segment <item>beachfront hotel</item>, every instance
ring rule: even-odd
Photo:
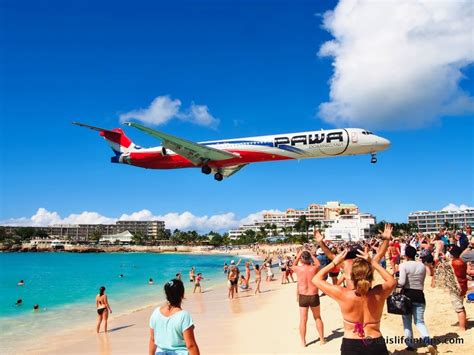
[[[40,230],[46,232],[50,238],[64,239],[68,239],[74,242],[88,242],[95,233],[100,232],[101,236],[116,235],[127,231],[134,235],[139,233],[148,238],[156,239],[161,232],[165,230],[165,222],[156,220],[152,221],[132,221],[120,220],[113,224],[59,224],[43,227],[35,227],[36,230]],[[23,227],[9,226],[5,226],[6,231],[13,234],[14,232]]]
[[[462,210],[452,210],[430,211],[418,211],[410,213],[408,217],[408,222],[417,225],[419,231],[425,233],[430,233],[437,232],[439,229],[447,224],[461,228],[465,225],[474,225],[474,209],[466,209]]]
[[[301,216],[305,216],[308,221],[322,221],[320,222],[328,221],[330,222],[335,220],[339,215],[346,214],[354,215],[359,213],[359,209],[357,205],[353,204],[344,204],[337,201],[331,201],[323,205],[312,203],[307,208],[301,209],[288,208],[285,212],[274,213],[267,213],[263,215],[263,223],[274,224],[278,226],[295,225]]]
[[[236,229],[229,230],[228,234],[230,239],[237,239],[248,230],[257,232],[263,228],[270,234],[285,234],[283,229],[294,226],[302,216],[305,216],[307,221],[314,221],[321,222],[321,225],[329,227],[342,215],[355,216],[359,216],[359,209],[357,205],[353,204],[346,204],[335,201],[330,201],[325,204],[311,204],[306,208],[299,209],[289,208],[284,212],[273,212],[265,213],[262,220],[258,221],[257,220],[250,224],[241,225]],[[270,231],[268,226],[274,226]],[[296,230],[289,233],[296,234]]]

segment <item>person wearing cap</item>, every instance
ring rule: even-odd
[[[436,353],[435,349],[430,343],[429,333],[424,321],[424,314],[426,305],[425,296],[423,291],[426,274],[426,267],[421,261],[414,261],[417,253],[415,248],[411,246],[407,246],[405,250],[405,257],[407,261],[401,264],[399,268],[399,276],[398,285],[404,288],[403,294],[411,300],[412,305],[411,312],[406,315],[402,315],[405,339],[407,346],[406,351],[415,351],[415,344],[413,340],[412,318],[423,340],[430,353]]]
[[[323,322],[320,313],[319,289],[313,284],[312,280],[318,271],[320,264],[317,258],[307,250],[301,249],[298,253],[292,269],[297,275],[297,281],[298,301],[300,313],[300,323],[299,328],[301,340],[304,347],[306,347],[306,330],[308,318],[308,310],[310,307],[313,315],[316,322],[316,326],[321,344],[325,343]]]

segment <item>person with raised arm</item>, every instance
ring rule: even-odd
[[[373,258],[375,262],[379,263],[385,255],[389,246],[390,241],[392,236],[393,227],[391,225],[387,224],[384,231],[380,231],[382,239],[382,243],[380,245],[376,254]],[[319,230],[315,229],[314,232],[314,238],[316,242],[321,248],[329,259],[332,260],[335,258],[336,254],[326,245],[324,241],[324,237]],[[347,252],[349,253],[346,258],[347,259],[342,262],[341,267],[344,271],[344,275],[350,275],[351,273],[352,264],[357,255],[358,248],[354,248]],[[348,288],[353,288],[354,286],[352,282],[348,277],[345,281]]]
[[[306,330],[308,318],[308,309],[311,309],[319,336],[320,343],[325,344],[324,333],[324,327],[320,312],[319,290],[312,282],[313,278],[319,270],[320,264],[317,258],[310,251],[301,249],[298,253],[295,262],[291,268],[297,275],[297,298],[299,306],[300,316],[300,324],[299,326],[301,341],[304,347],[306,347]]]
[[[335,300],[339,305],[344,321],[344,336],[341,346],[341,354],[372,354],[376,355],[389,354],[385,342],[380,330],[380,324],[385,302],[398,283],[391,274],[383,268],[375,258],[371,259],[367,251],[359,251],[357,257],[353,262],[350,275],[354,288],[345,288],[331,284],[324,279],[332,268],[342,263],[348,253],[348,249],[335,256],[331,262],[318,272],[312,282],[327,295]],[[372,283],[374,275],[374,270],[378,272],[384,281],[383,283],[372,287]],[[391,235],[392,227],[386,224],[384,235]]]

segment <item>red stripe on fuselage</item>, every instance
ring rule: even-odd
[[[158,152],[132,152],[130,155],[131,161],[131,165],[152,169],[173,169],[180,168],[195,167],[195,165],[185,158],[179,155],[168,155],[164,156]],[[247,151],[230,151],[238,154],[242,157],[219,161],[214,161],[209,163],[209,166],[218,168],[228,166],[250,163],[272,161],[287,160],[294,159],[289,157],[267,153]]]

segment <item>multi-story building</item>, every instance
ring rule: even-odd
[[[372,228],[376,224],[376,220],[374,216],[370,214],[360,214],[354,215],[346,214],[338,217],[330,227],[325,230],[325,237],[327,240],[342,241],[359,241],[370,237]]]
[[[253,224],[240,226],[238,229],[233,229],[228,232],[231,239],[236,239],[247,230],[251,229],[258,232],[262,226],[270,236],[276,232],[279,236],[280,235],[289,233],[284,228],[293,227],[303,215],[309,221],[319,221],[323,225],[330,226],[341,215],[357,215],[359,212],[359,208],[354,204],[345,204],[335,201],[330,201],[323,205],[311,203],[307,208],[299,209],[290,208],[283,212],[268,212],[263,215],[263,221],[256,221]],[[273,228],[265,228],[269,225],[273,227]],[[277,226],[276,231],[273,226],[273,225]],[[295,234],[297,231],[289,232]]]
[[[96,232],[103,236],[118,234],[127,231],[133,234],[140,233],[147,237],[147,238],[154,239],[159,236],[159,232],[165,230],[165,225],[164,221],[123,221],[121,220],[116,222],[116,224],[74,224],[54,225],[43,227],[35,227],[35,229],[45,231],[50,238],[67,239],[77,242],[87,242]],[[23,227],[6,226],[6,231],[10,233],[15,233],[15,231]]]
[[[408,217],[408,223],[414,223],[422,233],[429,233],[436,232],[443,226],[447,223],[452,226],[456,226],[460,228],[466,225],[474,226],[474,209],[466,209],[464,210],[452,210],[430,211],[418,211],[410,213]]]
[[[274,224],[280,226],[293,225],[298,222],[301,216],[305,216],[308,221],[333,221],[340,215],[347,214],[354,215],[359,213],[359,209],[357,205],[353,204],[343,204],[337,201],[329,201],[325,205],[315,204],[310,204],[306,209],[296,209],[290,208],[286,210],[286,212],[267,213],[263,215],[263,223]]]

